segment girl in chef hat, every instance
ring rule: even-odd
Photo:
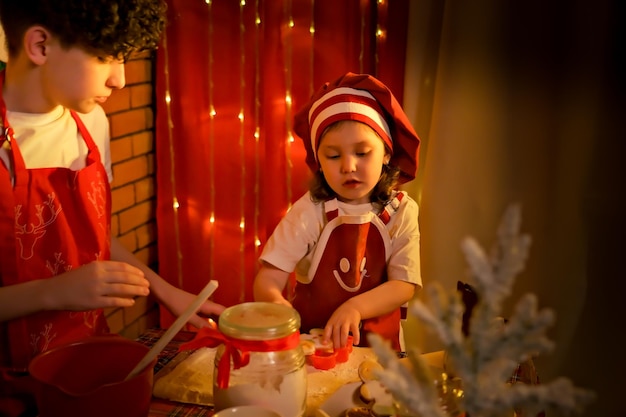
[[[310,190],[297,201],[281,221],[266,244],[260,258],[262,264],[254,284],[254,300],[275,302],[292,306],[301,314],[301,332],[323,327],[325,341],[332,341],[335,348],[345,347],[351,334],[355,345],[367,345],[366,334],[373,331],[388,339],[396,350],[401,350],[400,339],[401,309],[421,286],[418,214],[418,205],[411,197],[398,189],[399,185],[415,178],[418,162],[419,139],[398,102],[386,86],[371,75],[348,73],[331,83],[326,83],[295,116],[294,131],[303,140],[307,153],[306,162],[314,174]],[[296,286],[288,301],[283,294],[292,271],[296,271]]]

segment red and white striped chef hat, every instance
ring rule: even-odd
[[[294,116],[294,131],[303,141],[307,154],[306,161],[313,173],[320,169],[316,153],[322,133],[333,123],[345,120],[354,120],[364,123],[376,131],[392,152],[389,164],[400,169],[399,183],[403,183],[414,179],[417,171],[419,154],[419,139],[402,108],[388,88],[380,81],[368,74],[347,73],[333,82],[324,84],[311,98],[307,104]]]

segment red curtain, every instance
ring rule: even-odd
[[[324,82],[333,80],[348,71],[370,73],[383,80],[402,101],[409,0],[296,0],[279,1],[187,0],[170,0],[168,6],[168,26],[156,59],[156,144],[157,212],[160,274],[171,283],[197,294],[208,281],[215,278],[220,285],[212,299],[227,306],[252,299],[252,282],[257,269],[257,260],[264,243],[289,206],[306,191],[309,174],[301,141],[291,133],[293,115]],[[171,316],[162,311],[162,325],[171,324]]]

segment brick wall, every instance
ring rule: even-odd
[[[155,212],[156,202],[155,197],[154,113],[153,90],[153,58],[150,52],[134,55],[126,64],[126,87],[115,91],[103,106],[109,120],[111,132],[111,154],[113,175],[112,192],[112,234],[144,263],[156,269],[157,261],[157,238]],[[107,309],[106,313],[111,331],[129,338],[135,338],[147,329],[158,325],[158,307],[152,297],[140,297],[132,308]]]

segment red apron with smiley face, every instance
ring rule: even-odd
[[[13,176],[4,164],[0,164],[0,285],[6,286],[54,276],[94,261],[110,259],[110,222],[111,210],[109,182],[98,149],[89,133],[76,113],[71,113],[88,148],[85,168],[75,171],[65,168],[49,168],[27,169],[7,118],[4,100],[0,96],[0,116],[3,124],[0,145],[8,140],[10,147],[9,154],[13,164]],[[0,323],[0,397],[7,395],[21,383],[30,360],[36,355],[57,345],[90,336],[109,332],[103,311],[99,309],[90,311],[46,311]],[[4,74],[0,74],[0,93],[2,89]]]
[[[368,291],[387,281],[387,263],[391,255],[391,241],[386,225],[403,195],[398,193],[395,201],[388,205],[378,216],[371,212],[360,215],[338,215],[337,200],[331,200],[324,203],[327,222],[323,229],[313,255],[308,275],[308,283],[298,282],[294,291],[293,306],[301,315],[301,332],[307,332],[314,328],[324,328],[332,313],[345,301],[357,295]],[[394,349],[400,350],[400,308],[385,315],[363,320],[361,328],[361,345],[367,345],[366,333],[375,332],[391,342]]]

